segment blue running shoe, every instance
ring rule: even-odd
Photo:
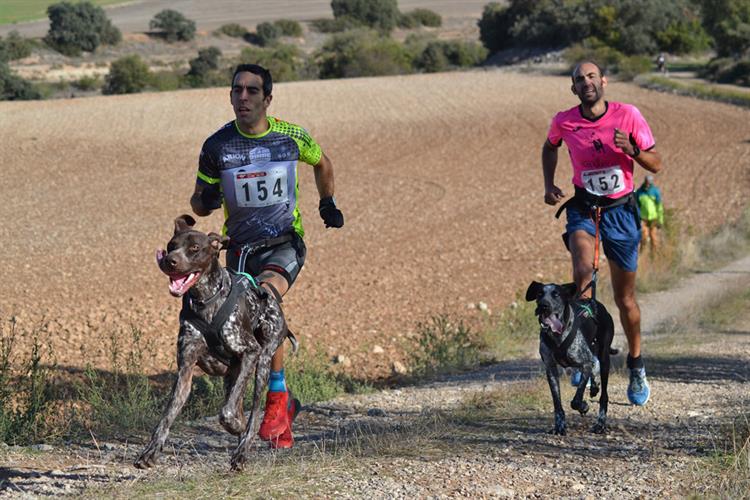
[[[582,380],[582,373],[581,371],[576,369],[572,373],[570,377],[570,381],[572,386],[577,388],[580,384]],[[590,378],[588,379],[586,387],[590,387],[591,383],[591,379]]]
[[[650,396],[650,388],[646,376],[645,368],[632,368],[630,371],[630,379],[627,391],[627,396],[630,402],[635,405],[642,406],[646,404]]]

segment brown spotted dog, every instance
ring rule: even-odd
[[[170,279],[169,291],[174,297],[183,297],[183,308],[181,312],[177,354],[178,372],[167,407],[148,444],[133,465],[139,468],[152,468],[166,440],[171,426],[188,398],[194,369],[196,365],[209,375],[224,377],[225,403],[219,414],[220,424],[229,432],[240,437],[238,445],[231,458],[231,468],[240,470],[247,457],[258,419],[261,395],[268,382],[272,355],[288,336],[296,350],[297,344],[287,325],[279,303],[272,295],[256,285],[250,276],[232,273],[219,264],[219,252],[228,245],[228,238],[214,233],[206,234],[193,229],[195,221],[190,215],[183,215],[175,219],[174,234],[165,250],[157,250],[157,261],[160,268]],[[242,406],[243,399],[249,380],[254,376],[255,383],[249,422],[245,417]]]

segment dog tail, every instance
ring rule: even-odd
[[[617,355],[619,353],[619,349],[614,348],[610,348],[609,350],[609,354],[612,355]]]
[[[298,342],[294,334],[288,329],[287,330],[287,337],[292,345],[292,354],[296,354],[298,350],[299,346]]]

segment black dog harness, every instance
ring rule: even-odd
[[[559,345],[552,341],[543,329],[540,333],[540,340],[552,353],[554,358],[561,366],[566,367],[573,366],[567,355],[568,351],[576,336],[576,332],[581,328],[581,324],[584,319],[592,319],[592,311],[588,308],[584,306],[579,306],[579,311],[575,311],[576,307],[572,306],[567,311],[572,311],[573,316],[572,321],[566,329],[569,333]],[[587,344],[594,355],[597,351],[597,340],[594,335],[593,341],[589,342],[587,338]],[[585,332],[582,332],[586,338]],[[568,321],[571,321],[569,316]]]
[[[179,316],[181,322],[188,322],[203,334],[210,352],[224,364],[229,365],[232,357],[227,353],[221,338],[221,332],[225,323],[234,310],[239,298],[248,290],[254,291],[263,302],[268,296],[266,291],[257,285],[251,277],[244,273],[237,273],[227,268],[230,273],[230,292],[209,324],[195,312],[188,294],[184,294],[182,309]],[[264,308],[261,306],[252,321],[251,331],[255,329],[260,318],[261,312]],[[211,303],[213,298],[202,304]]]

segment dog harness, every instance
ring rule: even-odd
[[[540,331],[540,341],[552,352],[555,359],[561,366],[568,367],[572,365],[567,355],[568,351],[576,336],[576,332],[581,329],[581,322],[585,319],[595,318],[592,314],[591,308],[583,305],[579,305],[577,313],[574,306],[570,306],[567,310],[569,313],[568,324],[565,329],[569,332],[568,334],[559,345],[552,341],[544,331]],[[586,342],[594,355],[597,351],[597,340],[595,336],[592,342]]]
[[[212,355],[216,356],[223,364],[230,365],[232,356],[227,353],[221,338],[222,329],[227,320],[234,310],[239,298],[248,290],[252,290],[262,300],[266,300],[268,296],[266,291],[257,285],[254,279],[246,273],[238,273],[230,269],[226,269],[230,272],[230,292],[210,323],[201,318],[195,311],[193,306],[195,302],[191,300],[187,294],[183,295],[183,305],[179,317],[181,322],[185,321],[189,323],[202,333]],[[261,306],[252,321],[251,330],[255,329],[260,318]],[[214,297],[204,302],[203,306],[215,300]]]

